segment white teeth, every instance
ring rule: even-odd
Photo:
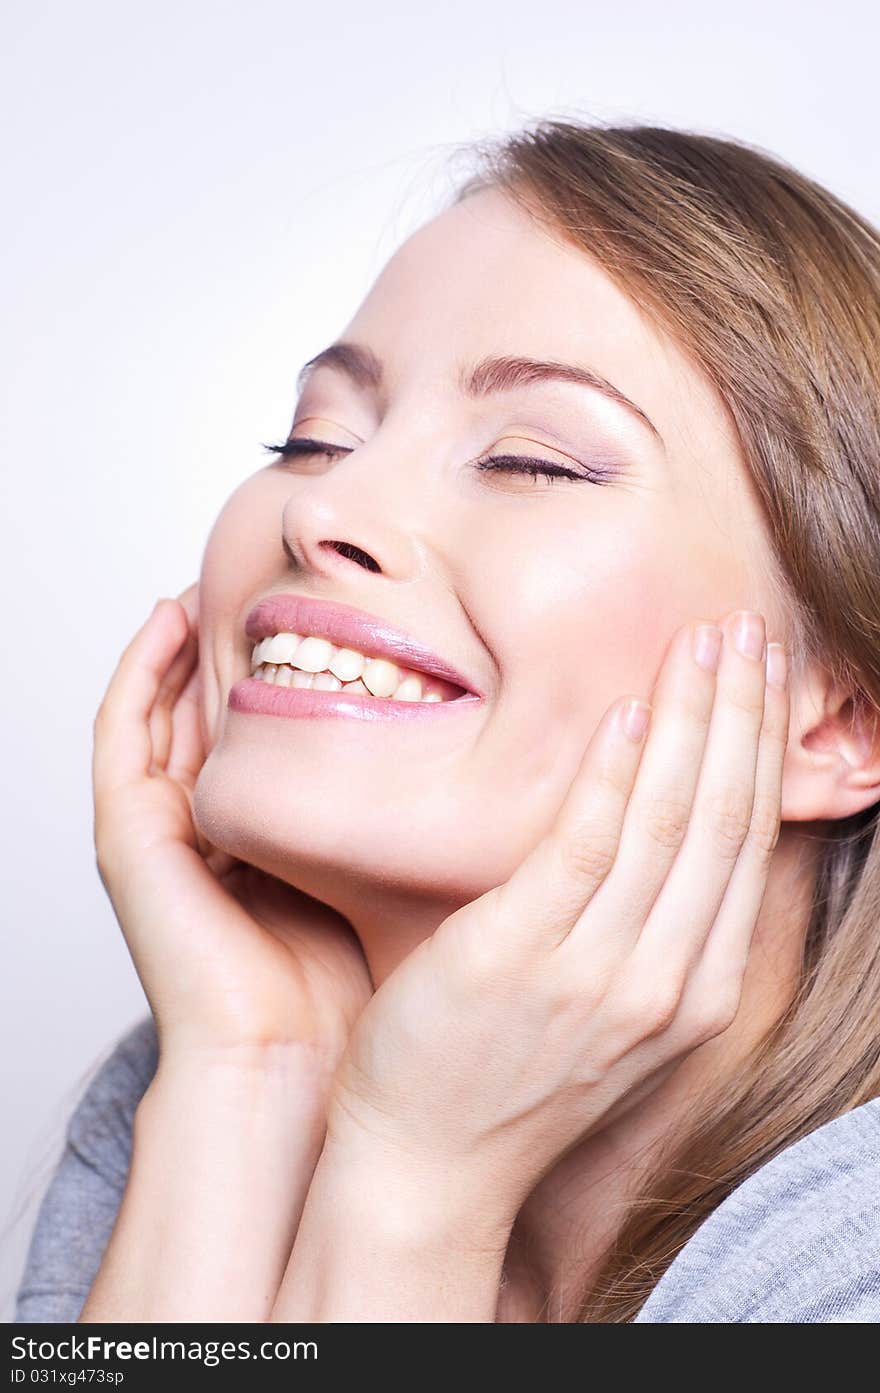
[[[366,661],[365,656],[358,651],[347,648],[340,648],[332,658],[328,665],[329,671],[335,675],[343,682],[355,680],[361,677]]]
[[[301,636],[289,630],[262,638],[251,650],[251,673],[254,678],[287,687],[328,691],[345,690],[360,695],[414,702],[437,702],[449,699],[454,695],[448,684],[434,682],[427,674],[400,666],[384,658],[369,657],[351,648],[338,647],[328,640],[312,635]]]
[[[387,698],[391,696],[401,682],[400,674],[396,665],[384,659],[378,658],[366,661],[362,679],[370,692],[375,696]]]
[[[307,637],[302,639],[289,661],[295,668],[312,673],[316,673],[327,669],[335,651],[335,646],[327,640],[316,637]]]
[[[285,687],[326,691],[343,691],[362,696],[384,697],[391,695],[393,699],[412,702],[438,702],[444,700],[442,692],[435,687],[424,687],[420,674],[408,672],[393,692],[373,691],[359,678],[344,683],[334,674],[328,671],[314,673],[284,665],[266,664],[259,665],[253,674],[254,679]],[[381,687],[388,685],[382,681],[383,674],[380,668],[374,685]],[[394,664],[385,664],[393,668]]]
[[[265,646],[261,655],[261,661],[277,664],[290,662],[294,654],[302,641],[302,636],[291,632],[282,632],[264,641]]]
[[[392,694],[395,700],[421,700],[423,695],[423,686],[421,678],[414,674],[409,674],[404,679]]]

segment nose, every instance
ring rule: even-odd
[[[355,566],[399,581],[413,580],[423,568],[422,550],[418,540],[419,530],[412,517],[412,487],[404,498],[398,469],[392,469],[388,457],[379,468],[373,443],[359,448],[357,463],[351,455],[334,460],[321,475],[302,476],[287,497],[282,508],[282,547],[296,570],[343,578]]]

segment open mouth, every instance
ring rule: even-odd
[[[333,692],[346,692],[352,695],[413,703],[447,702],[471,695],[465,688],[412,667],[406,667],[357,649],[335,645],[329,640],[316,635],[302,635],[290,632],[280,632],[263,638],[254,646],[251,657],[251,677],[275,686]]]

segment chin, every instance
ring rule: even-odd
[[[388,895],[467,903],[507,877],[513,868],[499,846],[493,846],[457,799],[450,807],[434,792],[427,796],[421,783],[411,787],[412,799],[356,797],[350,770],[335,794],[332,772],[324,768],[320,796],[303,797],[304,780],[267,778],[252,763],[222,749],[222,744],[209,755],[197,779],[193,796],[193,815],[199,831],[214,846],[347,913],[354,895]]]

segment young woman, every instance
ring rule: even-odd
[[[67,1149],[42,1207],[19,1297],[18,1319],[273,1321],[860,1321],[880,1318],[880,580],[880,237],[841,200],[765,153],[736,142],[670,130],[547,121],[478,148],[482,164],[443,211],[399,248],[338,340],[306,366],[289,439],[227,502],[208,539],[198,585],[159,603],[122,655],[94,724],[96,859],[152,1009],[98,1073],[71,1122]]]

